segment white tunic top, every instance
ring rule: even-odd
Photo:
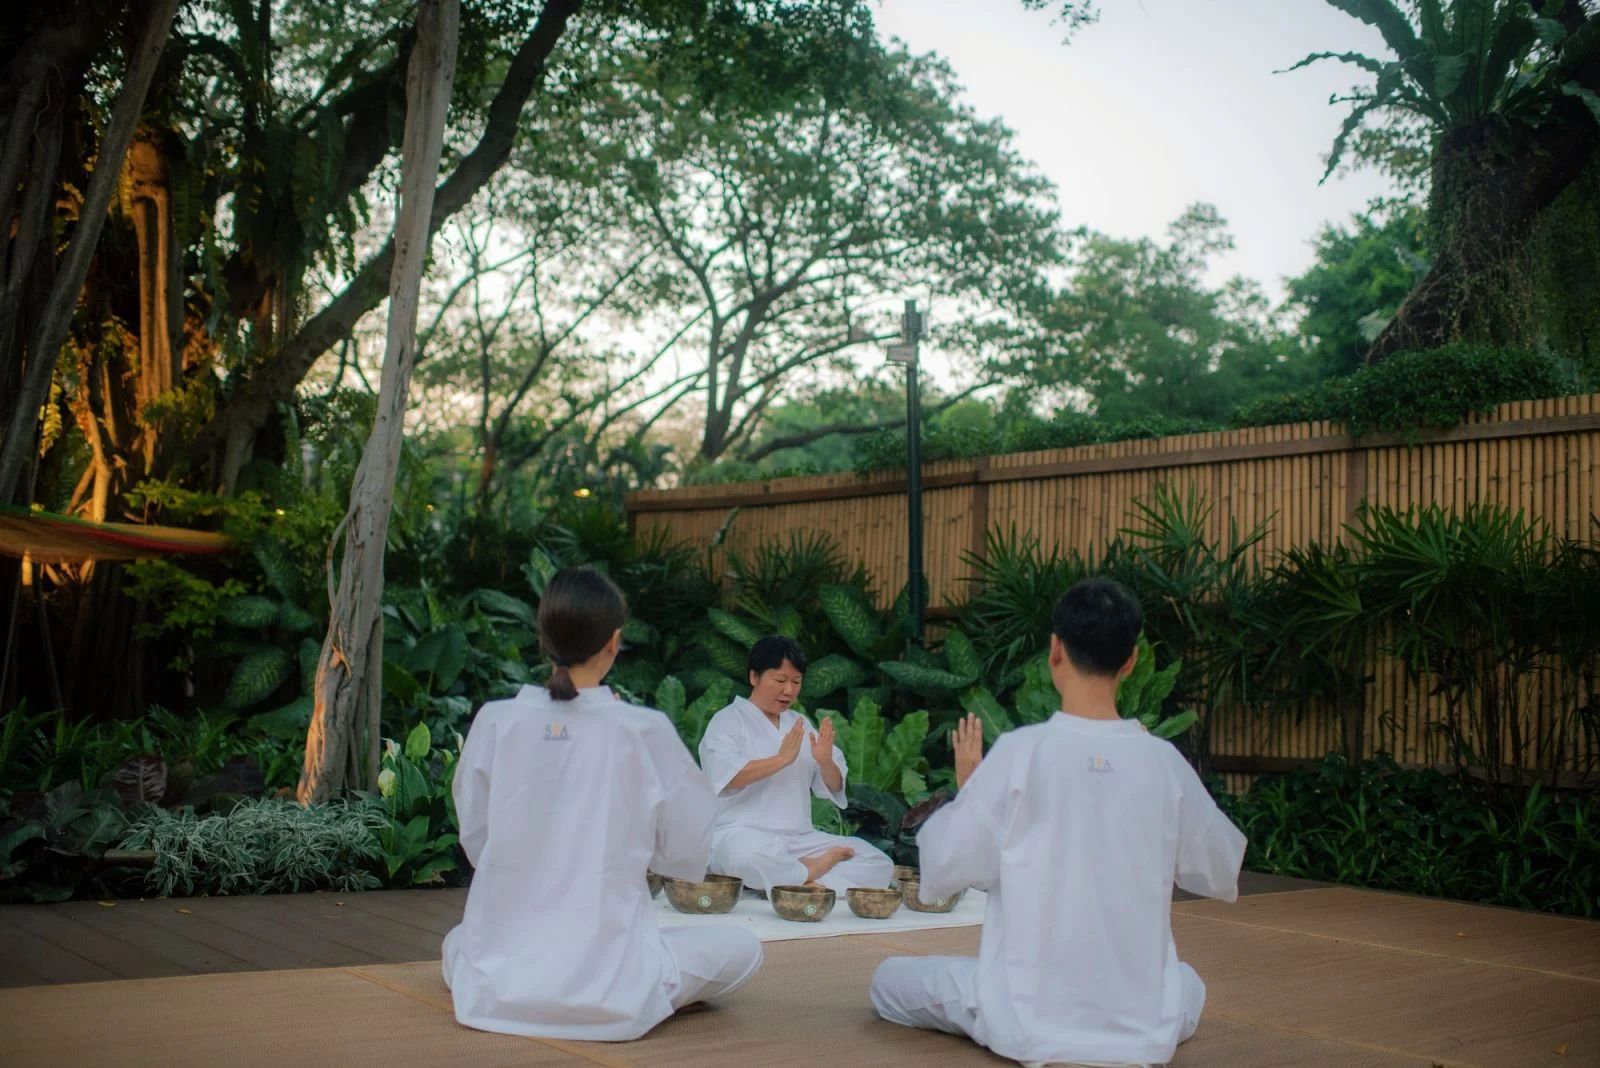
[[[714,831],[736,826],[783,833],[800,833],[813,831],[810,796],[829,799],[841,808],[847,807],[848,768],[842,751],[835,744],[832,757],[841,774],[841,789],[835,793],[827,788],[810,747],[816,730],[809,720],[790,708],[782,713],[776,728],[763,711],[747,699],[739,698],[715,714],[706,729],[699,747],[700,763],[718,800]],[[774,775],[732,791],[726,791],[727,784],[751,761],[773,757],[796,722],[804,723],[806,730],[797,759]]]
[[[1136,721],[1100,721],[1058,714],[1046,722],[1003,734],[954,801],[932,816],[918,835],[923,898],[938,898],[971,886],[988,891],[976,986],[978,1040],[1002,1056],[1022,1061],[1057,1060],[1159,1063],[1171,1059],[1183,1021],[1179,962],[1169,926],[1173,883],[1196,894],[1233,901],[1246,840],[1214,804],[1195,773],[1173,746],[1144,732]]]
[[[676,978],[676,966],[662,942],[646,881],[646,870],[690,881],[704,878],[715,799],[705,780],[665,714],[620,702],[605,686],[584,690],[571,702],[554,702],[544,689],[527,686],[513,699],[485,704],[474,720],[453,781],[461,844],[475,869],[462,922],[445,940],[444,967],[458,1020],[467,1026],[515,1034],[574,1039],[623,1040],[640,1036],[672,1012],[665,985]]]

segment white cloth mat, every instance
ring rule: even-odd
[[[754,931],[763,942],[771,941],[981,925],[986,905],[986,894],[970,888],[960,903],[950,913],[938,914],[913,911],[903,906],[887,919],[862,919],[851,912],[843,894],[839,895],[834,908],[827,918],[817,923],[784,920],[774,912],[770,903],[751,890],[746,890],[732,911],[724,914],[702,915],[680,913],[671,906],[664,891],[655,899],[660,926],[711,926],[737,924]]]

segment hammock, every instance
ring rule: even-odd
[[[171,527],[109,522],[99,523],[46,512],[0,505],[0,555],[25,558],[36,564],[92,561],[126,561],[175,554],[211,554],[225,552],[232,543],[226,535]]]

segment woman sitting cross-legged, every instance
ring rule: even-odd
[[[786,637],[772,636],[760,639],[750,650],[747,667],[752,691],[749,699],[739,698],[711,718],[699,747],[701,764],[719,800],[712,840],[711,871],[741,878],[746,886],[762,890],[781,885],[817,884],[842,893],[852,887],[888,887],[894,869],[889,857],[864,841],[817,832],[812,823],[811,800],[813,795],[845,808],[847,765],[834,740],[832,720],[824,720],[819,730],[791,707],[798,697],[806,662],[798,643]]]
[[[443,969],[458,1021],[470,1027],[519,1035],[586,1040],[635,1039],[686,1004],[732,992],[755,975],[763,956],[757,936],[739,927],[659,928],[647,886],[646,871],[693,881],[705,877],[715,800],[712,792],[666,715],[624,703],[600,684],[618,654],[626,602],[607,578],[588,568],[563,570],[550,580],[538,609],[541,644],[556,666],[547,689],[528,686],[512,699],[488,703],[476,714],[453,781],[462,848],[475,869],[463,920],[444,940]]]

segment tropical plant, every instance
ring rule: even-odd
[[[1558,798],[1536,786],[1518,795],[1486,794],[1468,778],[1401,767],[1382,753],[1358,767],[1333,754],[1308,769],[1258,780],[1245,795],[1218,799],[1250,843],[1244,865],[1250,870],[1584,916],[1600,915],[1600,813],[1593,797]]]
[[[436,748],[426,723],[419,723],[408,733],[403,746],[392,741],[386,744],[379,775],[377,805],[386,822],[377,832],[377,858],[383,869],[381,879],[386,886],[441,884],[447,875],[462,869],[452,785],[459,756],[460,736],[456,735],[457,749]]]
[[[1536,308],[1525,277],[1525,248],[1536,219],[1584,171],[1600,141],[1600,72],[1593,61],[1600,52],[1600,15],[1579,2],[1530,3],[1520,0],[1418,0],[1409,13],[1392,0],[1328,0],[1334,6],[1378,29],[1393,57],[1380,59],[1356,52],[1312,54],[1295,67],[1331,58],[1350,64],[1374,76],[1371,85],[1334,100],[1352,104],[1328,158],[1328,175],[1342,162],[1368,118],[1417,131],[1427,147],[1431,180],[1429,206],[1434,265],[1373,344],[1368,361],[1465,338],[1531,345]]]
[[[173,811],[153,807],[134,820],[120,840],[123,849],[150,851],[156,855],[147,877],[150,891],[161,896],[305,892],[318,889],[346,891],[374,888],[380,884],[371,869],[378,856],[378,837],[385,816],[366,802],[334,802],[302,806],[290,800],[258,799],[241,801],[228,812],[199,816],[190,808]]]

